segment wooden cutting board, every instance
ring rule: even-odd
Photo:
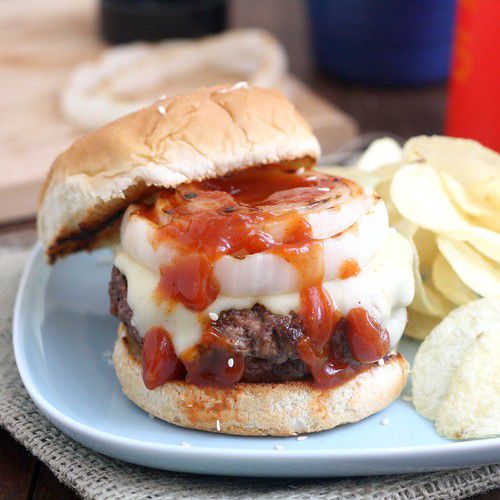
[[[60,113],[58,103],[60,92],[71,69],[79,63],[96,55],[105,45],[99,38],[97,31],[97,2],[93,0],[1,0],[0,33],[0,223],[32,217],[35,213],[40,186],[54,158],[84,132],[66,121]],[[355,135],[356,127],[353,120],[322,99],[293,77],[289,76],[279,85],[310,122],[319,138],[324,152],[330,152]]]

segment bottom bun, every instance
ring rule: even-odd
[[[358,374],[355,378],[338,387],[327,389],[316,388],[307,382],[263,383],[240,383],[233,389],[202,387],[182,381],[171,381],[154,390],[147,390],[142,379],[141,360],[138,351],[126,336],[124,326],[120,325],[113,357],[116,372],[126,396],[150,415],[183,427],[239,435],[256,435],[288,436],[330,429],[339,425],[358,421],[385,408],[400,395],[408,376],[408,362],[399,354],[390,356],[382,366],[376,363],[367,370]]]

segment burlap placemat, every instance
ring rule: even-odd
[[[0,423],[21,443],[50,468],[59,479],[86,498],[195,498],[211,499],[272,497],[278,499],[302,499],[306,498],[339,499],[382,498],[413,499],[431,498],[436,499],[463,498],[500,487],[500,464],[456,471],[408,475],[345,479],[270,479],[215,477],[167,472],[131,465],[111,459],[87,449],[66,436],[53,426],[37,410],[24,389],[15,365],[11,341],[12,311],[18,280],[27,255],[27,250],[0,248]]]

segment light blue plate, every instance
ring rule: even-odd
[[[151,418],[127,399],[122,393],[110,360],[118,323],[108,312],[107,284],[110,274],[110,254],[104,251],[71,256],[51,268],[45,262],[40,246],[36,246],[23,275],[17,299],[14,321],[14,343],[17,365],[26,389],[40,410],[59,428],[80,443],[99,452],[129,462],[169,470],[212,474],[254,476],[341,476],[415,472],[500,462],[500,439],[453,442],[437,436],[432,423],[420,417],[409,402],[400,399],[383,412],[359,422],[309,436],[307,440],[299,441],[295,438],[248,438],[220,435],[184,429]],[[410,361],[417,346],[416,342],[405,340],[401,348]],[[389,421],[387,425],[380,424],[384,415]]]

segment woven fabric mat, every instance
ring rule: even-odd
[[[439,499],[462,498],[500,487],[500,464],[462,470],[420,474],[349,479],[271,479],[216,477],[168,472],[131,465],[105,457],[80,445],[63,434],[38,412],[25,390],[16,369],[11,341],[12,321],[12,312],[18,280],[27,255],[27,249],[0,249],[0,424],[31,452],[48,466],[60,480],[75,490],[85,498],[111,499],[188,498],[212,499],[268,497],[278,499],[299,499],[310,498],[333,499],[388,498],[405,499]]]

